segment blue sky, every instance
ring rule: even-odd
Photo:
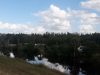
[[[35,12],[41,11],[47,9],[48,9],[48,7],[52,4],[59,6],[61,8],[67,10],[65,9],[70,8],[78,9],[80,8],[79,4],[80,6],[79,2],[83,0],[0,0],[0,20],[14,23],[25,23],[29,21],[32,22],[34,21],[36,17],[34,18],[32,15],[32,13],[37,13]]]
[[[99,12],[98,8],[100,7],[92,9],[93,4],[94,5],[96,6],[96,3],[94,2],[98,2],[98,6],[100,2],[100,0],[67,0],[0,0],[0,32],[3,33],[21,33],[19,32],[26,33],[38,33],[42,32],[42,33],[47,31],[52,32],[85,32],[93,32],[98,31],[99,33],[99,26],[93,22],[94,25],[89,24],[85,23],[87,26],[82,23],[81,25],[81,20],[83,21],[83,17],[86,15],[90,15],[91,16],[87,17],[89,21],[91,20],[90,17],[94,17],[92,18],[97,20],[96,21],[99,25],[97,17],[99,17]],[[62,17],[58,15],[59,17],[56,19],[55,16],[57,17],[56,13],[57,14],[59,14],[63,16],[64,14],[69,15],[71,16],[67,17]],[[63,18],[63,21],[62,21],[58,23],[58,20],[62,20],[60,19]],[[46,20],[45,17],[49,19],[49,21]],[[53,15],[54,12],[55,15]],[[92,15],[95,14],[95,16]],[[88,2],[91,1],[90,3]],[[77,17],[78,14],[78,19]],[[66,24],[61,24],[64,23]],[[56,29],[51,29],[54,28]],[[55,18],[56,20],[55,22]],[[78,21],[79,19],[80,21]],[[54,11],[51,11],[52,10]],[[35,14],[37,15],[34,15]],[[46,14],[48,15],[45,15]],[[84,16],[81,16],[82,15]],[[69,19],[70,18],[72,19]],[[88,29],[89,28],[91,29]],[[21,30],[22,29],[24,30]]]

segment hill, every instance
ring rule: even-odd
[[[16,58],[17,59],[13,59],[6,57],[4,57],[0,56],[0,75],[65,75],[57,71],[49,69],[48,68],[43,66],[44,65],[32,65],[25,62],[24,60]]]

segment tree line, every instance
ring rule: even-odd
[[[100,71],[99,73],[100,67],[100,33],[83,34],[75,33],[49,33],[47,32],[43,34],[21,34],[23,33],[15,34],[0,34],[0,51],[4,53],[4,54],[9,56],[9,52],[13,52],[15,54],[15,58],[16,57],[24,59],[34,59],[34,56],[43,54],[43,56],[48,58],[49,60],[50,61],[55,63],[56,62],[60,63],[64,65],[68,65],[70,69],[73,74],[73,75],[77,75],[78,72],[80,67],[85,71],[86,75],[100,75]],[[77,47],[82,46],[82,51],[78,51]]]

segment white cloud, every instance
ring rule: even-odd
[[[78,21],[79,26],[80,24],[79,28],[81,33],[91,33],[95,32],[95,26],[99,24],[100,24],[100,19],[96,13],[86,12],[88,11],[82,10],[71,10],[71,8],[68,12],[71,14],[71,18],[73,18],[69,21],[74,20],[76,25]]]
[[[95,30],[94,26],[98,24],[97,21],[97,14],[94,13],[84,12],[80,14],[80,19],[81,17],[80,22],[80,32],[83,33],[91,33],[95,32]]]
[[[44,33],[45,31],[45,29],[41,26],[33,27],[32,25],[24,24],[16,24],[6,23],[0,22],[0,30],[5,30],[5,33]]]
[[[49,9],[44,11],[39,12],[37,15],[40,17],[41,17],[43,25],[46,30],[46,31],[53,32],[66,32],[70,30],[70,22],[68,18],[70,16],[69,13],[68,13],[64,10],[62,10],[58,7],[54,5],[50,5]]]
[[[50,5],[49,9],[45,10],[46,11],[42,11],[36,14],[40,17],[41,17],[42,23],[41,23],[36,26],[35,26],[28,24],[16,24],[8,23],[0,22],[0,30],[5,30],[6,33],[37,33],[52,32],[58,33],[61,32],[66,32],[70,30],[70,23],[69,19],[68,19],[70,15],[69,16],[69,12],[68,14],[65,10],[62,10],[58,7],[54,5]]]
[[[89,25],[80,25],[80,32],[83,33],[94,33],[95,32],[94,27],[95,26]]]
[[[86,17],[85,18],[83,18],[83,20],[81,22],[82,23],[82,27],[79,28],[82,30],[83,33],[83,29],[85,31],[87,30],[89,33],[90,31],[92,32],[95,31],[94,28],[95,26],[100,24],[100,17],[97,15],[97,13],[88,13],[88,14],[85,14]],[[100,12],[100,0],[88,0],[84,2],[81,2],[81,6],[85,7],[85,8],[87,8],[87,9],[93,9],[93,10],[96,10]],[[87,24],[88,26],[86,26]],[[86,27],[88,27],[86,28]],[[87,29],[88,28],[88,30]],[[85,26],[86,26],[86,27]],[[83,28],[82,27],[83,27]],[[89,29],[90,28],[90,29]],[[86,30],[85,29],[86,29]]]
[[[73,10],[71,9],[63,10],[58,7],[54,5],[50,5],[50,6],[47,10],[41,11],[34,15],[37,15],[41,20],[37,26],[34,26],[30,24],[18,24],[6,23],[0,22],[0,30],[5,30],[7,34],[8,33],[38,33],[53,32],[57,33],[62,32],[67,32],[72,31],[72,33],[74,29],[72,29],[72,26],[76,26],[74,28],[80,27],[78,28],[80,29],[76,31],[80,31],[82,33],[91,33],[95,32],[95,27],[94,29],[95,25],[96,25],[100,24],[100,20],[99,16],[95,13],[88,12],[84,10]],[[71,22],[75,21],[74,22],[74,23]],[[77,24],[79,25],[76,25]]]
[[[73,24],[77,24],[77,21],[79,25],[76,25],[76,28],[79,27],[79,31],[82,33],[91,33],[95,32],[95,25],[100,24],[100,19],[98,19],[98,15],[95,13],[88,12],[84,10],[76,10],[68,9],[65,11],[66,10],[62,10],[58,7],[54,5],[51,5],[49,9],[44,11],[39,12],[38,15],[40,17],[41,17],[43,23],[43,27],[44,27],[46,31],[53,32],[63,32],[72,31],[73,33],[73,29],[70,28],[74,25],[72,25],[73,20],[75,23]]]
[[[81,6],[86,7],[84,8],[94,9],[98,11],[100,11],[100,0],[88,0],[84,2],[81,2]]]

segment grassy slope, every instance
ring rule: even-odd
[[[0,55],[0,75],[65,75],[61,73],[47,68],[41,65],[34,65],[28,64],[24,61],[19,59],[12,59],[5,57],[1,57]]]

